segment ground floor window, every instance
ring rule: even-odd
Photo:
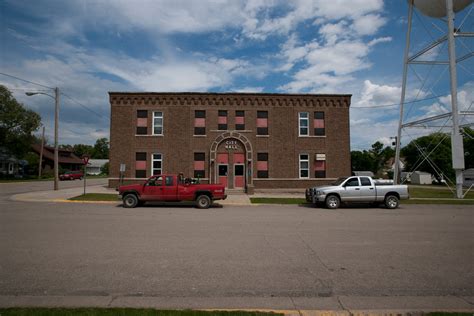
[[[302,178],[309,178],[309,155],[307,154],[300,154],[299,157],[299,177]]]
[[[147,157],[146,152],[138,152],[136,153],[135,172],[135,177],[138,178],[146,178],[146,173]]]
[[[315,178],[326,178],[326,155],[324,154],[316,154],[316,159],[314,167],[315,173]]]
[[[194,178],[205,178],[205,153],[203,152],[198,152],[194,153]]]
[[[154,153],[153,155],[152,153],[152,175],[158,175],[162,174],[162,154],[158,153]]]
[[[257,177],[260,178],[267,178],[269,177],[268,168],[268,153],[258,153],[257,156]]]

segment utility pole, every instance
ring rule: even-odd
[[[42,166],[43,152],[44,148],[45,134],[45,128],[43,125],[42,132],[41,146],[40,150],[39,167],[38,175],[38,179],[41,179],[42,171]]]
[[[55,148],[54,149],[54,190],[58,190],[59,188],[59,162],[58,164],[59,156],[58,132],[59,110],[59,88],[57,87],[54,89],[55,93],[55,127],[54,144]]]
[[[455,33],[454,22],[453,0],[446,0],[446,5],[448,28],[448,44],[449,62],[451,95],[452,115],[453,129],[451,137],[452,147],[452,164],[455,171],[456,183],[456,194],[457,198],[462,199],[463,195],[462,187],[463,183],[463,169],[465,168],[464,157],[463,139],[460,133],[459,126],[459,115],[457,103],[457,81],[456,64],[454,31]]]

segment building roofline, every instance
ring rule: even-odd
[[[240,96],[283,96],[302,97],[306,96],[315,97],[352,97],[352,94],[321,94],[299,93],[266,93],[244,92],[135,92],[126,92],[108,91],[109,96],[114,95],[158,95],[156,96],[162,95],[166,96],[171,95],[190,95],[213,96],[211,95],[220,96],[229,96],[233,95]]]

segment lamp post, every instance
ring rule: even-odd
[[[58,132],[59,110],[59,88],[55,87],[57,88],[54,88],[54,96],[47,93],[41,92],[28,92],[24,93],[28,96],[31,96],[39,94],[45,95],[50,97],[54,99],[55,101],[55,121],[54,144],[54,190],[58,190],[59,188],[59,168],[58,159],[59,153],[58,155],[59,150],[58,146]]]

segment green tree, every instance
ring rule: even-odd
[[[351,162],[352,168],[351,166],[352,171],[372,171],[374,168],[374,160],[370,153],[368,151],[364,150],[362,151],[351,151]]]
[[[93,146],[84,144],[76,144],[72,147],[75,155],[79,156],[77,157],[81,157],[84,155],[89,155],[91,158],[94,148]]]
[[[109,157],[109,142],[107,138],[100,138],[99,140],[98,138],[93,148],[92,154],[92,158],[97,159],[108,159]]]
[[[106,163],[100,168],[101,174],[105,175],[109,175],[109,162]]]
[[[0,85],[0,144],[8,149],[8,150],[19,158],[23,158],[26,153],[30,150],[30,146],[33,141],[33,137],[32,133],[38,129],[41,123],[41,119],[40,115],[33,111],[25,108],[23,104],[19,103],[12,95],[10,91],[4,86]]]
[[[467,127],[463,129],[464,148],[465,158],[465,169],[474,168],[474,130],[470,128]]]
[[[433,163],[442,173],[446,177],[453,179],[454,177],[454,172],[452,168],[451,145],[450,135],[443,133],[434,133],[427,136],[420,137],[412,141],[406,146],[402,148],[401,153],[404,158],[405,156],[406,163],[405,170],[410,171],[416,171],[414,170],[424,171],[433,174],[438,180],[442,180],[433,166]],[[424,159],[421,150],[426,154],[432,152],[429,156],[431,163]],[[420,166],[419,164],[422,160],[423,162]]]

